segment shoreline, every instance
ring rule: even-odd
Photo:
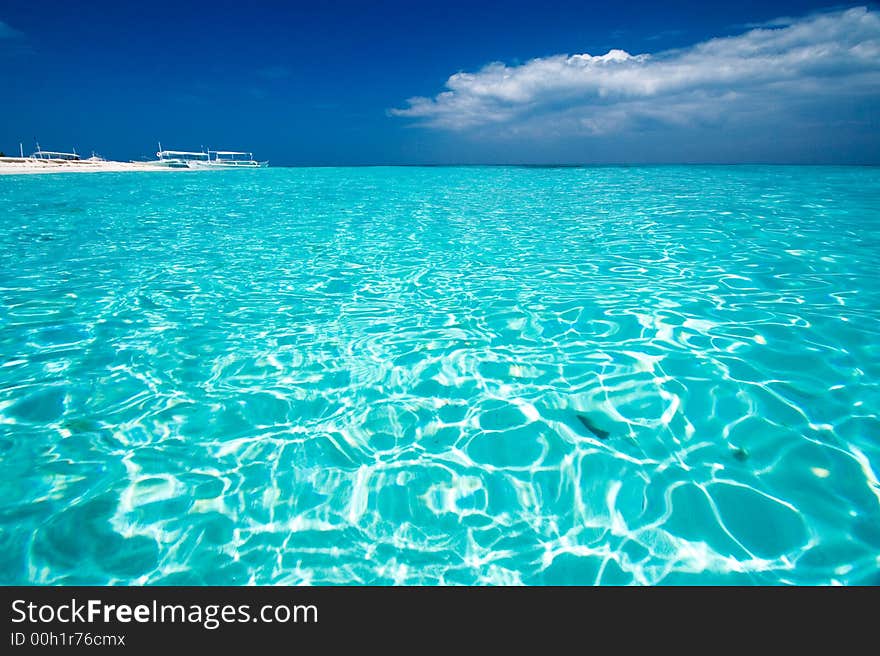
[[[152,165],[148,163],[107,161],[90,161],[86,160],[72,161],[33,160],[28,158],[1,158],[0,163],[0,175],[39,174],[71,173],[121,172],[128,171],[174,171],[175,168]],[[176,169],[180,170],[191,170],[189,169]]]

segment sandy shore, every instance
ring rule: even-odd
[[[77,161],[37,160],[26,158],[0,158],[0,175],[23,174],[68,173],[111,172],[136,171],[159,171],[190,170],[188,169],[177,169],[136,162],[96,161],[81,160]]]

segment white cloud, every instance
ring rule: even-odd
[[[0,20],[0,39],[14,39],[22,37],[23,33],[13,28],[4,22]]]
[[[432,98],[419,97],[408,99],[408,107],[389,110],[394,115],[414,119],[424,126],[460,131],[476,130],[517,135],[604,135],[659,125],[686,126],[702,122],[718,123],[791,117],[819,116],[831,121],[827,108],[845,104],[845,100],[880,96],[880,14],[863,7],[773,22],[771,27],[753,29],[736,36],[711,39],[686,48],[650,54],[633,54],[614,49],[603,55],[576,54],[538,58],[514,67],[494,62],[474,73],[459,72],[447,79],[446,90]]]

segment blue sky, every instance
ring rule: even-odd
[[[707,3],[681,2],[421,2],[189,2],[69,2],[6,0],[0,5],[0,150],[32,149],[34,135],[46,149],[95,151],[117,160],[151,155],[159,138],[166,148],[246,148],[276,164],[348,164],[736,162],[880,163],[880,11],[876,7],[804,1]]]

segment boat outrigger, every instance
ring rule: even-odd
[[[156,154],[157,160],[148,163],[152,165],[173,168],[206,169],[243,169],[264,168],[268,166],[268,161],[258,161],[253,158],[253,153],[241,151],[216,151],[212,150],[192,151],[184,151],[164,150],[159,142],[159,150]]]
[[[64,161],[78,161],[81,159],[80,155],[76,153],[75,149],[70,153],[51,151],[43,151],[38,143],[36,143],[36,150],[30,157],[30,159],[39,160],[46,160],[59,162]]]
[[[19,143],[19,153],[17,157],[7,157],[0,151],[0,174],[19,173],[116,171],[176,171],[222,169],[254,169],[268,167],[268,161],[254,161],[252,153],[240,151],[211,151],[202,146],[200,151],[180,151],[164,149],[160,141],[154,159],[146,159],[139,161],[131,160],[127,162],[108,160],[92,152],[90,157],[81,156],[74,148],[71,152],[50,151],[44,150],[35,141],[35,152],[25,157],[23,144]]]
[[[230,169],[251,168],[264,168],[268,166],[268,161],[258,161],[253,158],[253,153],[240,151],[216,151],[208,150],[209,158],[207,162],[198,162],[197,167],[206,166],[209,168],[226,168]]]
[[[209,158],[209,154],[205,152],[163,150],[160,142],[158,151],[156,154],[157,160],[148,163],[152,165],[173,168],[194,168],[193,163],[202,163],[207,162]]]

